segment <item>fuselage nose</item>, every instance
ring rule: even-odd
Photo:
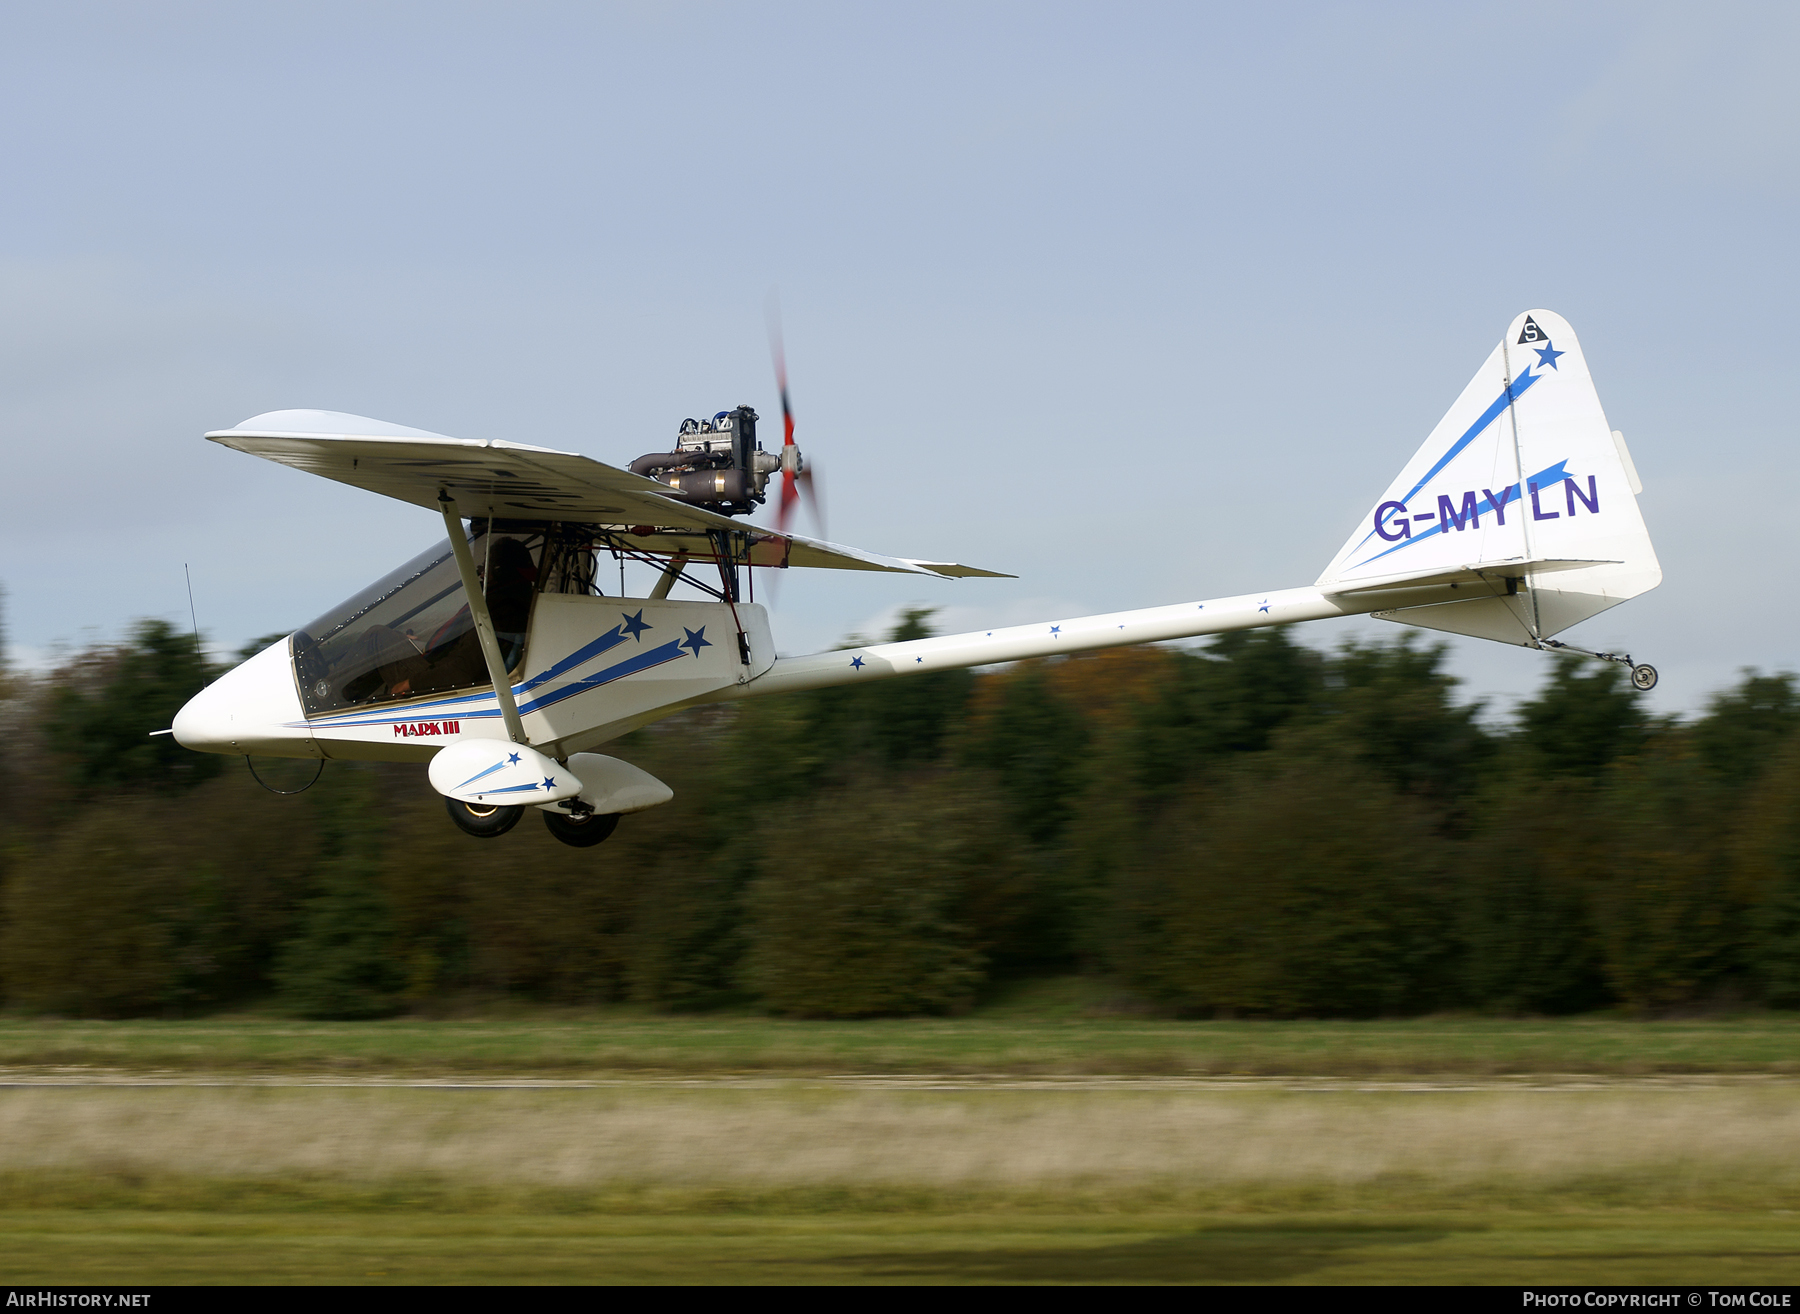
[[[233,754],[304,757],[320,756],[303,712],[293,674],[288,639],[284,639],[231,670],[193,697],[173,719],[174,738],[184,746],[197,751]]]

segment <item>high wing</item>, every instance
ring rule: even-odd
[[[220,445],[436,511],[440,489],[451,494],[465,518],[550,519],[596,525],[630,538],[630,545],[647,552],[672,554],[692,549],[708,531],[725,530],[753,535],[750,564],[913,573],[947,577],[1011,577],[973,567],[898,558],[789,533],[778,533],[669,498],[657,482],[578,454],[500,440],[459,439],[363,417],[313,409],[265,413],[204,436]]]

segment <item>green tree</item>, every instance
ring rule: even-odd
[[[936,763],[942,756],[948,734],[963,716],[975,678],[969,670],[959,669],[874,682],[865,687],[839,686],[842,693],[862,695],[850,705],[863,731],[857,738],[868,744],[881,762],[893,767]],[[933,608],[908,609],[887,637],[891,643],[928,638],[934,631],[929,623]]]
[[[725,844],[706,850],[685,846],[659,855],[647,868],[634,924],[629,986],[632,998],[678,1008],[703,1008],[742,999],[741,968],[748,940],[744,902],[758,865],[752,842],[747,835],[734,845]]]
[[[391,904],[381,881],[381,827],[372,772],[347,764],[323,776],[311,792],[321,858],[298,920],[297,934],[284,945],[274,971],[275,984],[284,1003],[305,1017],[350,1019],[382,1016],[395,1011],[406,979],[397,954]]]
[[[1276,732],[1315,710],[1322,688],[1323,661],[1316,652],[1293,642],[1285,626],[1268,629],[1230,632],[1217,637],[1201,652],[1180,654],[1159,696],[1143,700],[1128,740],[1135,786],[1148,797],[1167,794],[1226,756],[1264,751]]]
[[[1742,968],[1742,913],[1731,895],[1732,873],[1727,837],[1731,816],[1719,806],[1713,779],[1682,735],[1665,735],[1638,756],[1618,762],[1607,775],[1597,822],[1606,842],[1598,871],[1596,913],[1610,986],[1621,1001],[1642,1011],[1656,1011],[1705,1000]]]
[[[1554,661],[1548,677],[1537,695],[1517,708],[1515,744],[1534,757],[1537,769],[1553,774],[1597,779],[1610,762],[1638,751],[1646,741],[1647,727],[1639,696],[1630,688],[1623,666],[1562,656]]]
[[[761,786],[778,779],[786,792],[807,791],[839,783],[846,764],[866,761],[883,770],[933,764],[942,756],[949,733],[962,718],[975,677],[965,669],[869,681],[756,701],[744,711],[744,732],[735,738],[754,737],[765,749],[755,775]],[[931,609],[908,609],[886,637],[889,643],[929,638]],[[781,759],[765,747],[779,743]]]
[[[1307,753],[1290,756],[1279,751],[1247,758],[1210,788],[1194,786],[1123,866],[1114,963],[1139,989],[1185,1012],[1262,1016],[1368,1015],[1412,1011],[1442,1003],[1453,977],[1452,913],[1443,883],[1450,863],[1425,809],[1339,756]]]
[[[793,812],[848,772],[875,768],[866,751],[858,759],[845,742],[817,732],[821,703],[808,694],[750,700],[737,706],[691,712],[638,733],[620,746],[619,753],[670,782],[677,792],[672,804],[628,821],[602,851],[610,865],[623,839],[643,844],[623,860],[638,892],[632,919],[627,990],[632,998],[678,1008],[702,1008],[742,998],[741,967],[746,945],[744,895],[755,873],[765,828],[778,829]]]
[[[138,834],[136,808],[98,810],[81,829],[64,831],[21,862],[5,886],[4,934],[0,941],[0,963],[8,1002],[31,1009],[80,1016],[124,1016],[155,1012],[173,1004],[179,973],[169,915],[185,895],[180,873],[152,860]]]
[[[1733,790],[1743,790],[1754,784],[1768,763],[1800,727],[1800,693],[1796,692],[1794,675],[1785,672],[1766,677],[1748,669],[1736,689],[1714,695],[1707,711],[1691,728],[1691,738],[1702,760]]]
[[[1747,961],[1768,1003],[1782,1008],[1800,1007],[1800,733],[1793,731],[1772,758],[1759,786],[1738,820],[1736,849],[1737,895],[1748,910]]]
[[[1042,663],[1023,663],[1008,671],[988,678],[996,682],[997,692],[983,716],[976,720],[963,744],[964,767],[992,772],[1004,797],[1011,828],[1034,844],[1047,845],[1060,836],[1071,818],[1076,798],[1085,782],[1090,732],[1078,708],[1052,688]]]
[[[1326,663],[1320,715],[1337,741],[1406,794],[1430,800],[1447,810],[1478,785],[1482,770],[1495,745],[1479,723],[1480,705],[1455,706],[1451,698],[1458,682],[1443,669],[1447,648],[1442,643],[1421,646],[1413,630],[1403,630],[1396,640],[1386,644],[1347,642]]]
[[[33,1009],[95,1016],[194,1012],[266,992],[276,947],[292,934],[295,906],[315,865],[315,834],[301,800],[272,798],[240,770],[216,778],[173,800],[157,793],[125,794],[106,807],[73,813],[63,809],[0,840],[14,852],[17,862],[0,895],[0,975],[8,1002]]]
[[[177,711],[208,682],[211,672],[193,639],[160,619],[139,621],[128,644],[89,654],[54,696],[46,731],[69,765],[71,782],[83,789],[145,788],[168,794],[188,789],[220,773],[223,761],[216,755],[191,752],[168,735],[152,736],[152,732],[169,728]]]
[[[970,1003],[983,978],[981,913],[1005,904],[1009,857],[986,823],[990,803],[944,782],[909,784],[864,777],[798,807],[770,829],[758,876],[746,894],[748,947],[743,982],[774,1012],[805,1016],[845,1017],[951,1011]]]
[[[1611,1001],[1603,947],[1593,904],[1605,866],[1609,835],[1603,813],[1605,795],[1592,781],[1547,778],[1531,771],[1500,779],[1479,797],[1480,826],[1458,853],[1451,879],[1459,892],[1466,996],[1481,1007],[1505,1013],[1567,1013],[1600,1007]]]

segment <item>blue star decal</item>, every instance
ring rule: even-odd
[[[922,664],[923,660],[923,657],[916,657],[914,661],[918,664]]]
[[[704,625],[698,630],[689,630],[684,627],[685,638],[678,646],[690,649],[694,656],[698,659],[700,648],[714,645],[709,641],[704,639]]]
[[[641,642],[641,635],[643,631],[654,628],[643,620],[643,612],[641,608],[635,616],[622,614],[623,620],[620,628],[623,633]]]
[[[1260,613],[1267,613],[1270,609],[1268,600],[1265,598],[1260,605],[1258,609]]]
[[[1060,636],[1060,625],[1054,625],[1049,629],[1052,636]]]
[[[855,669],[860,670],[864,664],[864,659],[860,654],[851,659],[850,665]]]
[[[556,783],[553,777],[547,776],[542,783],[542,787],[547,791],[554,790]]]
[[[1535,349],[1540,359],[1540,367],[1558,368],[1556,362],[1559,357],[1567,353],[1556,351],[1551,340],[1546,339],[1544,348]]]
[[[515,753],[508,756],[508,765],[516,765],[520,763],[520,755]]]

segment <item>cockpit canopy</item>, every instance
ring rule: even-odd
[[[450,542],[445,539],[293,634],[292,645],[295,673],[306,714],[314,717],[357,706],[394,702],[491,685]],[[547,585],[554,592],[595,593],[593,548],[585,533],[571,533],[559,526],[508,526],[492,529],[478,521],[468,540],[504,662],[515,677],[523,661],[534,596]],[[549,543],[550,578],[541,570]]]

